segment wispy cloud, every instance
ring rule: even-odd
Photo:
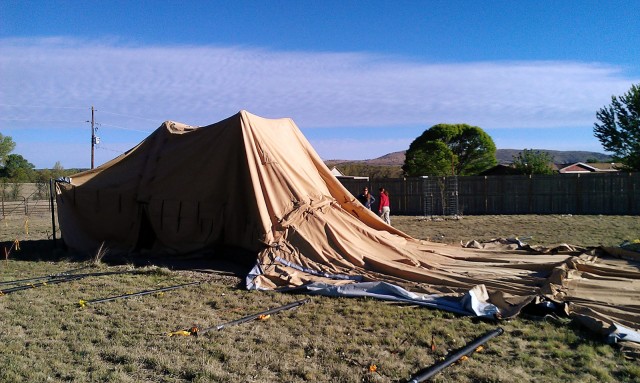
[[[205,125],[229,116],[241,109],[266,117],[292,117],[302,128],[351,127],[385,128],[403,126],[428,126],[441,122],[464,122],[490,129],[513,128],[542,128],[592,126],[596,110],[609,103],[611,95],[624,93],[637,80],[627,76],[622,68],[606,64],[571,62],[515,62],[435,63],[411,61],[405,58],[364,53],[282,52],[250,47],[186,46],[135,46],[116,41],[89,41],[61,38],[44,39],[0,39],[0,130],[21,128],[86,126],[87,110],[73,108],[94,105],[112,115],[102,114],[102,121],[122,128],[150,131],[165,120],[171,119],[193,125]]]

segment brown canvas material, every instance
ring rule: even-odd
[[[133,252],[146,246],[151,253],[183,255],[221,245],[236,246],[255,253],[261,272],[251,282],[260,289],[302,286],[311,283],[348,284],[354,280],[391,282],[416,292],[459,295],[479,285],[486,286],[492,303],[499,307],[504,316],[515,315],[521,306],[537,297],[568,303],[568,311],[573,312],[594,327],[605,331],[615,322],[636,329],[640,320],[640,263],[636,258],[612,256],[602,249],[587,250],[560,246],[553,249],[514,249],[512,244],[476,245],[472,247],[452,246],[416,240],[388,225],[358,202],[331,173],[291,119],[268,119],[242,112],[209,126],[195,127],[168,121],[137,146],[98,168],[72,176],[71,184],[58,184],[57,198],[60,225],[66,245],[77,250],[91,252],[103,244],[113,252]]]

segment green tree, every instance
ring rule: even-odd
[[[600,141],[604,149],[609,152],[613,153],[614,161],[622,163],[627,170],[640,171],[640,84],[632,85],[629,91],[620,97],[612,96],[612,100],[610,105],[601,109],[595,114],[600,123],[594,123],[594,134]]]
[[[52,178],[56,179],[65,175],[65,170],[60,161],[56,161],[56,162],[51,170],[51,178]]]
[[[411,176],[431,175],[436,176],[461,175],[476,175],[498,163],[495,156],[496,150],[494,142],[488,134],[478,127],[465,124],[439,124],[431,127],[412,142],[406,153],[405,162],[402,168],[406,175]]]
[[[10,136],[3,136],[0,132],[0,166],[4,164],[7,156],[14,150],[15,146],[15,144]]]
[[[62,165],[58,160],[54,165],[52,169],[41,169],[34,171],[35,175],[31,178],[35,181],[36,191],[34,194],[35,198],[44,199],[49,198],[49,190],[50,186],[49,184],[51,179],[56,179],[64,176],[66,172]]]
[[[49,181],[52,177],[52,171],[48,169],[44,169],[36,171],[35,180],[36,191],[34,197],[40,199],[44,199],[49,197]]]
[[[2,168],[0,168],[0,177],[4,177],[14,182],[27,182],[31,181],[33,174],[35,166],[26,160],[25,158],[18,154],[9,154],[5,160],[5,166]]]
[[[537,151],[525,149],[521,152],[519,152],[518,156],[513,156],[513,164],[516,170],[523,174],[553,174],[554,171],[552,166],[553,158],[548,152]]]

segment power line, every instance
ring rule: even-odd
[[[145,133],[147,134],[151,132],[149,131],[131,128],[128,128],[120,126],[109,124],[103,123],[98,124],[101,126],[105,126],[118,129],[133,131]]]
[[[85,107],[61,106],[31,105],[22,105],[8,104],[0,103],[0,107],[28,108],[39,108],[44,109],[48,108],[59,109],[74,109],[81,110],[92,109]],[[100,112],[104,114],[108,114],[112,115],[125,117],[138,119],[157,123],[162,119],[154,119],[138,116],[133,115],[114,112],[106,111],[101,109]],[[0,118],[1,121],[20,121],[43,122],[77,122],[75,121],[64,120],[38,119],[20,119],[4,118]],[[119,126],[114,125],[110,125],[111,127],[129,130],[136,130]],[[143,131],[139,130],[139,131],[147,133],[147,131]]]
[[[74,109],[85,110],[88,108],[86,107],[81,107],[61,106],[54,106],[34,105],[18,105],[6,104],[0,103],[1,108],[2,107],[7,107],[28,108],[44,108],[65,109]]]
[[[148,121],[154,122],[158,123],[159,119],[153,119],[142,117],[124,114],[112,112],[101,110],[102,114],[103,113],[120,116],[124,117],[135,118]]]
[[[18,121],[39,122],[56,122],[77,123],[84,123],[87,121],[69,120],[65,120],[45,119],[35,119],[25,118],[21,119],[15,118],[0,118],[0,121]]]
[[[125,151],[113,149],[111,148],[105,147],[102,145],[97,145],[96,148],[99,149],[107,151],[115,152],[121,154],[125,153]]]

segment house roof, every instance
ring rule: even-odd
[[[344,172],[343,174],[338,168],[334,166],[331,170],[331,174],[332,174],[337,177],[340,176],[344,176]]]
[[[615,172],[620,171],[621,164],[617,163],[590,163],[576,162],[578,163],[566,164],[559,169],[559,173],[581,173],[604,172]]]
[[[350,176],[346,175],[340,171],[337,167],[333,166],[331,170],[331,174],[333,174],[336,178],[341,179],[354,179],[365,180],[369,180],[369,177],[365,176]]]
[[[513,175],[520,174],[513,166],[504,164],[499,164],[482,172],[478,175],[484,176],[495,175]]]

